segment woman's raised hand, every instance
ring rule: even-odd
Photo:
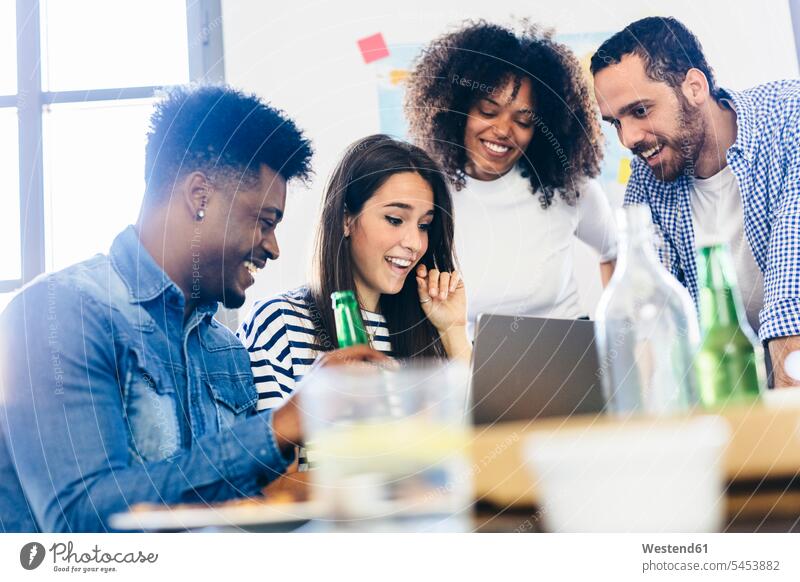
[[[451,329],[466,326],[467,315],[466,310],[466,296],[464,284],[457,272],[441,272],[435,269],[428,270],[425,265],[419,264],[416,269],[416,277],[418,288],[419,299],[424,313],[441,335]]]

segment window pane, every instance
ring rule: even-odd
[[[12,292],[0,293],[0,314],[17,293],[17,292],[16,291]]]
[[[15,0],[0,0],[0,95],[12,95],[17,93],[16,39]]]
[[[17,108],[0,108],[0,280],[12,280],[21,278],[19,191],[18,130]]]
[[[47,108],[43,119],[44,147],[46,266],[48,270],[59,269],[99,252],[107,252],[115,236],[127,225],[136,222],[144,188],[144,148],[153,99],[54,105]]]
[[[42,79],[44,91],[56,91],[178,84],[189,82],[186,6],[185,0],[138,0],[134,2],[125,2],[102,0],[43,0],[41,17],[42,29]]]

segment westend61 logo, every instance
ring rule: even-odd
[[[159,554],[155,553],[133,552],[105,552],[96,545],[88,551],[76,552],[72,541],[65,543],[54,543],[47,551],[41,543],[33,542],[25,544],[20,551],[20,563],[25,570],[34,570],[42,564],[48,551],[52,558],[53,570],[57,572],[108,573],[117,571],[117,564],[152,564],[158,560]]]

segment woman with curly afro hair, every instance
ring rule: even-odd
[[[597,180],[602,156],[599,124],[581,67],[572,52],[535,26],[524,23],[521,32],[481,21],[467,23],[460,29],[436,39],[420,54],[408,82],[405,107],[413,139],[441,164],[453,188],[456,240],[463,276],[468,290],[470,328],[480,312],[499,312],[547,317],[576,318],[587,315],[581,307],[574,273],[573,244],[576,237],[593,247],[599,254],[603,284],[610,278],[616,255],[616,241],[609,203]]]

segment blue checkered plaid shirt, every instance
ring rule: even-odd
[[[736,177],[742,195],[745,233],[754,257],[764,276],[764,306],[759,315],[760,324],[759,335],[763,342],[779,337],[800,335],[800,80],[786,80],[765,84],[740,92],[724,91],[725,97],[731,101],[737,114],[738,131],[736,140],[726,153],[727,162]],[[625,204],[643,203],[650,206],[654,222],[664,240],[658,251],[662,261],[677,279],[683,283],[697,303],[696,249],[690,202],[693,177],[684,175],[671,183],[659,182],[643,160],[636,158],[632,164],[632,174],[626,190]]]

